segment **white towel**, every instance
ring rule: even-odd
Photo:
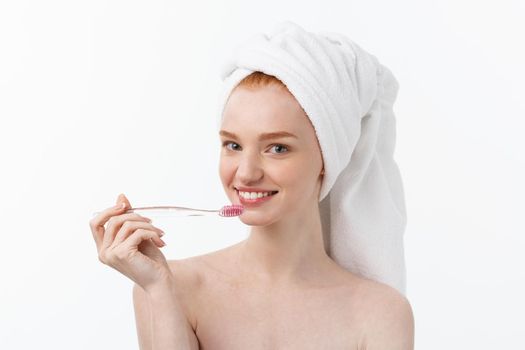
[[[344,35],[337,33],[311,33],[291,21],[284,21],[275,26],[268,34],[258,33],[236,48],[232,56],[224,62],[221,73],[223,88],[219,97],[218,127],[221,122],[224,108],[230,93],[243,78],[255,71],[260,71],[278,78],[284,83],[302,107],[312,122],[322,151],[325,173],[320,193],[320,210],[324,236],[329,238],[329,256],[340,265],[353,273],[389,285],[406,295],[406,274],[403,236],[406,225],[406,212],[402,179],[397,165],[393,158],[396,134],[393,107],[399,86],[397,81],[389,69],[379,63],[376,57],[368,53]]]

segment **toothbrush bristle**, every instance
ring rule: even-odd
[[[243,205],[238,205],[235,204],[231,205],[226,205],[222,207],[219,213],[220,216],[226,217],[230,217],[237,216],[241,215],[244,209]]]

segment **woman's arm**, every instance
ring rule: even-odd
[[[133,288],[133,301],[134,305],[139,346],[141,350],[179,349],[190,350],[199,350],[199,345],[198,340],[189,321],[186,316],[175,293],[175,286],[172,280],[146,292],[139,286],[135,284]]]

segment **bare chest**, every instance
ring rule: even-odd
[[[305,350],[310,349],[358,349],[362,326],[358,311],[354,312],[348,302],[348,295],[341,290],[302,289],[286,290],[275,288],[256,288],[220,282],[200,292],[193,302],[196,321],[196,334],[199,340],[201,349],[221,350],[248,349],[258,350],[297,349]]]

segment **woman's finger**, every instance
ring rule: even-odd
[[[105,229],[104,226],[110,218],[123,212],[124,208],[120,202],[118,205],[105,209],[93,218],[89,222],[92,233],[98,249],[99,249],[103,241]]]
[[[123,214],[111,217],[107,222],[107,225],[104,232],[101,247],[101,249],[105,249],[110,246],[111,246],[114,240],[117,233],[120,229],[123,224],[127,221],[131,221],[150,222],[151,220],[140,215],[135,213],[126,213],[128,214]]]
[[[138,246],[141,242],[151,238],[155,242],[159,242],[161,246],[166,244],[158,237],[158,233],[154,231],[139,228],[132,233],[124,242],[113,250],[126,251],[138,250]]]
[[[159,237],[164,234],[162,230],[156,227],[152,224],[148,222],[136,221],[125,221],[121,227],[118,231],[110,247],[110,249],[120,244],[124,241],[136,230],[140,228],[157,232]]]

